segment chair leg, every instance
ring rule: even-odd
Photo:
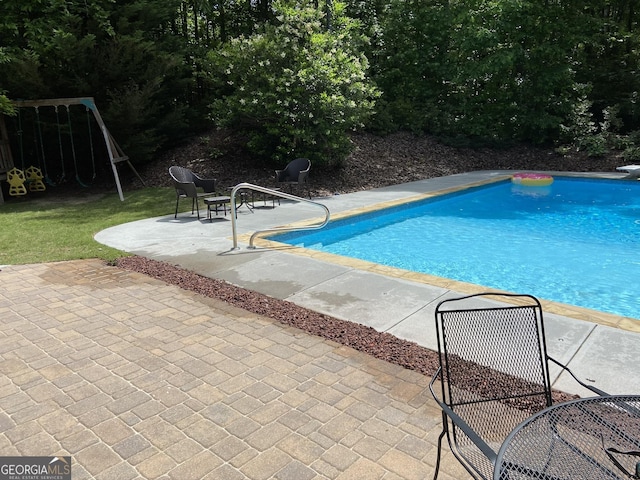
[[[433,480],[437,480],[440,464],[441,458],[441,454],[442,442],[443,438],[446,433],[446,427],[444,427],[438,438],[437,451],[437,456],[434,474]],[[447,421],[444,418],[443,421]]]
[[[176,198],[176,206],[175,211],[174,218],[177,218],[178,209],[179,199],[180,198],[179,195]]]

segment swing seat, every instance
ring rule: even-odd
[[[29,191],[34,192],[41,192],[47,190],[43,181],[44,177],[40,169],[34,166],[30,166],[25,170],[26,178],[28,182],[29,187]]]
[[[10,184],[9,193],[12,196],[17,196],[26,195],[27,191],[24,185],[26,179],[23,171],[16,168],[14,168],[7,172],[7,182]]]

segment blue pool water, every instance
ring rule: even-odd
[[[556,178],[551,187],[521,187],[506,181],[332,222],[322,230],[307,232],[293,232],[272,237],[276,241],[409,270],[519,293],[529,293],[545,299],[640,319],[640,182],[565,178]]]

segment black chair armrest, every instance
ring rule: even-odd
[[[196,185],[192,182],[181,182],[174,179],[173,183],[175,187],[179,194],[184,195],[188,197],[197,197],[197,192]]]
[[[479,449],[494,466],[497,458],[497,453],[458,415],[445,403],[441,400],[438,397],[434,390],[433,385],[437,378],[441,373],[441,368],[440,366],[430,381],[429,387],[434,400],[438,403],[444,414],[459,428],[464,432],[467,436]]]
[[[201,177],[194,173],[195,182],[194,182],[196,186],[202,188],[205,193],[214,193],[216,188],[216,179],[206,179]]]
[[[306,183],[309,172],[309,169],[299,172],[298,181],[298,183]]]
[[[578,384],[600,396],[608,396],[608,393],[601,390],[596,387],[589,385],[578,379],[574,373],[565,365],[554,359],[553,357],[547,356],[547,359],[551,361],[569,373]]]

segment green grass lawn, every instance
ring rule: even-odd
[[[175,204],[175,190],[171,188],[145,188],[125,193],[125,201],[121,202],[117,193],[93,194],[89,190],[64,197],[46,192],[19,197],[5,197],[6,204],[0,205],[0,265],[37,263],[89,258],[100,258],[109,261],[127,254],[121,251],[100,244],[93,239],[94,235],[105,228],[141,219],[172,214]]]

